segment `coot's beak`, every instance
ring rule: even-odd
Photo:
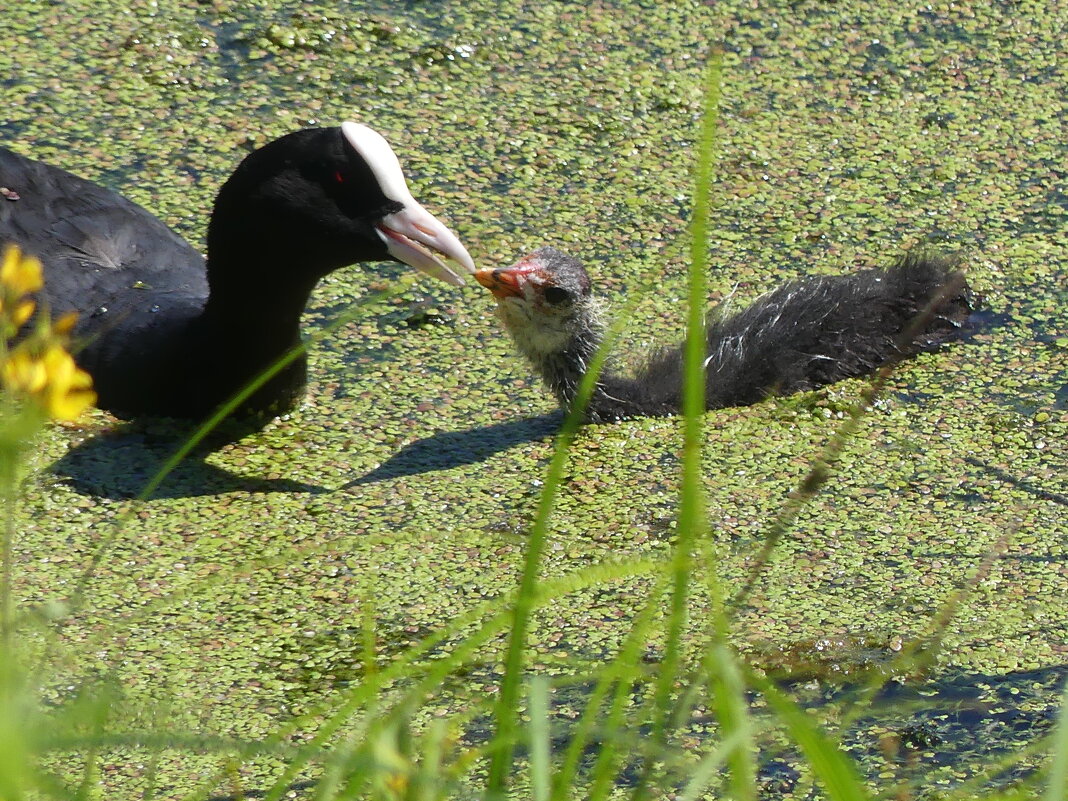
[[[390,255],[404,263],[454,285],[462,286],[465,282],[460,273],[450,268],[439,258],[439,254],[456,262],[464,273],[474,273],[474,264],[466,249],[449,229],[421,206],[410,193],[397,157],[386,140],[371,128],[352,122],[343,122],[340,127],[344,138],[370,168],[383,194],[388,198],[403,205],[402,209],[379,220],[375,226]]]
[[[435,277],[457,286],[463,286],[465,282],[462,276],[445,264],[435,253],[440,254],[455,261],[467,274],[475,271],[474,262],[456,235],[414,200],[408,200],[403,209],[385,217],[376,224],[376,231],[385,244],[390,255],[398,260]]]
[[[530,278],[541,271],[541,265],[525,260],[506,268],[483,268],[475,271],[474,276],[477,281],[491,291],[495,298],[503,300],[509,297],[525,298],[525,287],[532,282]]]

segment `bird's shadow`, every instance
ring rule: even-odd
[[[373,470],[344,484],[339,489],[344,490],[389,479],[448,469],[483,461],[494,454],[519,444],[541,439],[556,433],[564,418],[557,412],[536,417],[513,420],[489,426],[481,426],[459,431],[441,432],[408,444],[384,463]]]
[[[122,424],[88,439],[72,448],[50,467],[50,473],[82,494],[113,499],[138,498],[189,435],[188,429],[163,424],[149,425],[135,422]],[[409,444],[374,470],[343,485],[342,490],[393,478],[416,475],[479,462],[512,446],[550,436],[557,431],[562,421],[559,412],[460,431],[441,432]],[[332,490],[321,486],[287,478],[270,479],[235,475],[204,460],[219,443],[210,441],[206,446],[195,450],[177,464],[148,497],[155,499],[195,497],[238,491],[255,492],[325,493]]]
[[[72,448],[48,468],[52,474],[82,494],[113,499],[128,499],[142,496],[146,488],[191,433],[187,428],[162,424],[147,425],[136,422],[124,423],[90,438]],[[329,492],[327,488],[286,478],[272,479],[236,475],[203,460],[221,443],[210,441],[181,460],[164,478],[148,497],[153,499],[194,497],[238,491],[257,492]]]

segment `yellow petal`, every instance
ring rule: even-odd
[[[72,356],[61,345],[53,344],[48,348],[42,360],[48,376],[47,386],[43,395],[42,404],[50,417],[62,420],[74,420],[96,401],[96,394],[91,390],[92,382],[90,375],[77,367]]]
[[[62,336],[68,336],[73,329],[78,319],[78,313],[75,311],[70,311],[57,318],[53,324],[53,331]]]
[[[0,262],[0,283],[6,283],[9,275],[13,274],[17,267],[18,262],[21,260],[21,253],[19,248],[14,245],[10,245],[4,249],[2,262]]]
[[[29,395],[41,391],[46,385],[48,381],[48,374],[43,363],[24,350],[17,350],[9,355],[3,364],[0,373],[4,386],[11,391]]]
[[[54,419],[70,421],[76,420],[84,411],[96,402],[96,394],[93,390],[86,388],[71,388],[64,392],[49,392],[45,408],[48,414]]]
[[[35,309],[35,303],[31,300],[23,300],[15,308],[11,316],[11,320],[16,328],[21,327],[32,315]]]
[[[71,387],[76,368],[73,358],[61,345],[53,343],[49,345],[43,356],[42,361],[48,376],[48,383],[58,392],[65,392]]]
[[[17,246],[9,246],[5,251],[3,261],[0,267],[0,283],[16,296],[22,295],[40,290],[43,286],[43,273],[40,261],[31,256],[23,256]]]

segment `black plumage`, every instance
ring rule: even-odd
[[[882,364],[928,350],[955,336],[971,309],[970,293],[951,259],[931,254],[908,254],[885,269],[865,270],[843,275],[813,276],[784,284],[737,312],[718,310],[711,314],[707,325],[706,406],[711,409],[756,403],[770,395],[796,393],[867,373]],[[508,268],[478,270],[475,278],[493,292],[498,301],[498,315],[519,348],[563,406],[571,406],[582,377],[602,338],[603,328],[588,274],[578,259],[545,246]],[[681,410],[682,346],[655,351],[633,376],[622,376],[608,369],[601,373],[586,413],[591,421],[677,414]],[[920,324],[913,331],[909,324],[917,317]],[[920,316],[933,300],[929,316]]]
[[[110,190],[61,170],[0,147],[0,185],[6,189],[0,204],[0,247],[11,242],[42,261],[45,275],[44,304],[54,315],[77,310],[76,359],[93,377],[99,405],[122,416],[153,415],[201,419],[300,341],[299,320],[313,288],[326,273],[355,262],[398,260],[456,284],[464,282],[431,251],[453,258],[466,273],[474,269],[470,257],[455,236],[410,196],[395,155],[385,140],[368,127],[346,122],[340,127],[309,129],[286,135],[249,154],[219,190],[207,231],[207,259],[146,210]],[[253,395],[239,411],[243,414],[277,413],[293,406],[302,395],[307,363],[302,355]]]

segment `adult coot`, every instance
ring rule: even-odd
[[[734,314],[714,313],[708,323],[705,371],[707,409],[753,404],[772,394],[791,394],[863,374],[887,361],[904,358],[952,338],[971,309],[970,294],[952,260],[931,254],[907,255],[885,269],[860,271],[853,274],[809,277],[786,284],[758,298],[752,305]],[[601,342],[603,328],[588,274],[578,260],[558,250],[544,246],[508,268],[478,270],[474,277],[497,297],[497,313],[516,344],[563,406],[571,406],[586,368]],[[679,347],[658,350],[632,378],[606,370],[601,373],[585,415],[593,422],[636,416],[662,416],[680,412],[683,350]],[[912,331],[908,324],[933,300],[937,306],[918,331]]]
[[[207,260],[149,212],[114,192],[62,170],[0,148],[0,247],[10,242],[42,260],[45,274],[44,302],[53,314],[77,310],[77,360],[93,377],[99,405],[121,416],[153,415],[201,419],[299,342],[299,320],[314,286],[326,273],[356,262],[398,260],[459,286],[464,280],[434,253],[453,259],[465,273],[475,269],[470,256],[454,234],[413,199],[393,150],[381,136],[364,125],[346,122],[339,127],[307,129],[283,136],[247,156],[219,191],[207,230]],[[302,397],[307,365],[302,355],[253,395],[242,407],[241,413],[276,413],[292,407]]]

